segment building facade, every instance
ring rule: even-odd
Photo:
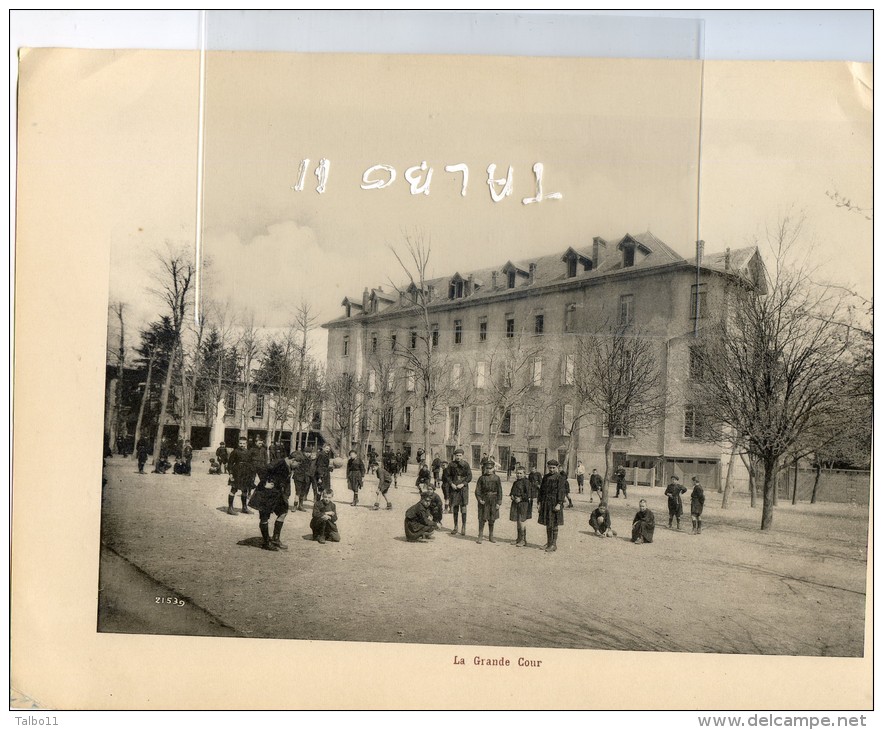
[[[328,363],[362,384],[362,407],[351,440],[379,448],[381,443],[412,452],[423,445],[422,406],[415,355],[428,343],[445,371],[436,375],[447,383],[447,402],[434,405],[429,441],[432,452],[448,458],[459,445],[475,467],[488,452],[505,471],[514,461],[543,468],[546,460],[568,458],[571,475],[577,459],[603,473],[607,430],[599,414],[585,413],[575,422],[574,356],[580,337],[608,330],[631,331],[649,340],[666,397],[665,416],[640,429],[625,422],[614,431],[611,468],[629,466],[640,480],[660,484],[671,474],[698,474],[709,487],[720,481],[721,446],[701,440],[702,425],[690,402],[691,383],[700,377],[698,359],[690,355],[703,328],[724,314],[731,286],[764,287],[764,267],[756,247],[706,255],[687,260],[649,232],[610,242],[595,236],[591,245],[473,272],[456,272],[393,292],[366,288],[361,298],[343,299],[344,316],[322,325],[328,329]],[[494,392],[500,378],[508,379],[510,394],[495,399]]]

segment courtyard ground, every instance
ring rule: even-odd
[[[667,529],[667,509],[662,487],[629,488],[629,499],[610,499],[616,539],[595,538],[587,522],[593,503],[572,484],[575,508],[566,510],[556,553],[544,553],[545,529],[534,520],[528,528],[529,548],[514,547],[516,525],[508,520],[508,496],[504,497],[494,543],[477,544],[473,493],[466,537],[440,533],[427,543],[406,543],[403,532],[404,511],[417,501],[414,466],[389,493],[394,510],[371,511],[376,478],[368,475],[358,508],[350,506],[351,496],[341,475],[333,478],[342,542],[320,545],[310,540],[309,512],[291,512],[282,535],[290,550],[273,553],[260,549],[257,515],[238,515],[226,515],[227,476],[209,476],[206,464],[195,462],[192,477],[138,473],[132,459],[108,458],[102,515],[99,628],[104,631],[444,644],[795,655],[863,656],[869,507],[833,503],[778,505],[772,531],[760,532],[760,507],[751,509],[745,496],[737,496],[729,510],[720,510],[720,494],[707,492],[702,534],[694,537],[686,514],[680,532]],[[634,545],[629,541],[631,521],[641,497],[647,499],[658,520],[654,544]],[[156,604],[156,597],[179,598],[187,605]]]

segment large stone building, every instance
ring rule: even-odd
[[[692,350],[697,332],[725,311],[728,288],[735,285],[764,288],[764,267],[756,247],[703,255],[686,260],[650,232],[609,241],[596,237],[590,245],[477,271],[461,271],[423,282],[427,312],[419,305],[416,285],[391,292],[382,288],[366,289],[361,297],[343,299],[344,316],[328,323],[328,367],[351,374],[361,384],[362,415],[353,419],[352,440],[380,447],[381,433],[392,446],[413,452],[422,445],[421,406],[406,350],[417,348],[428,323],[434,348],[445,361],[448,379],[469,381],[469,387],[453,390],[431,427],[431,451],[449,456],[456,445],[462,446],[475,467],[492,444],[497,463],[505,468],[514,460],[531,465],[567,455],[603,472],[606,431],[600,418],[588,413],[571,432],[566,426],[574,413],[567,394],[573,390],[573,353],[580,334],[596,332],[602,324],[625,325],[652,341],[667,399],[665,417],[640,432],[625,424],[614,433],[613,464],[636,468],[646,481],[660,483],[670,474],[699,474],[710,487],[720,482],[721,447],[698,439],[700,425],[690,401]],[[537,408],[530,398],[495,417],[488,409],[486,394],[489,380],[500,375],[500,346],[518,339],[531,353],[528,378],[551,399],[555,407]],[[367,406],[383,392],[389,392],[380,411]]]

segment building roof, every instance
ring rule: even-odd
[[[636,272],[674,264],[695,265],[695,256],[690,260],[685,259],[651,232],[647,231],[636,235],[626,233],[622,238],[614,242],[598,238],[600,265],[593,260],[595,246],[569,247],[563,254],[559,252],[524,260],[508,261],[501,266],[451,274],[427,280],[424,285],[435,290],[433,305],[441,306],[456,301],[474,302],[507,292],[539,288],[567,281],[580,281],[596,279],[627,270]],[[729,251],[729,269],[726,261],[727,253],[704,254],[701,268],[741,276],[750,283],[757,285],[757,265],[763,266],[756,247]],[[374,313],[368,312],[353,315],[359,318],[390,314],[411,309],[413,305],[410,300],[401,301],[397,296],[384,292],[380,296],[391,303]],[[471,278],[474,290],[461,299],[454,300],[448,299],[448,289],[451,282],[457,280],[467,281]],[[579,260],[593,263],[590,271],[579,267],[575,276],[569,277],[562,261],[575,254]],[[515,288],[509,289],[506,275],[507,271],[529,272],[531,264],[535,265],[533,278],[517,277]],[[625,267],[621,250],[633,245],[636,251],[633,266]],[[332,325],[353,319],[342,316],[325,324]]]

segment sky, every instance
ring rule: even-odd
[[[390,247],[401,248],[406,235],[421,236],[432,242],[431,274],[442,275],[589,245],[595,235],[611,239],[650,230],[686,258],[692,255],[698,234],[709,252],[748,245],[783,214],[805,214],[805,243],[824,276],[871,298],[871,222],[858,213],[837,207],[827,194],[833,192],[871,208],[871,68],[845,62],[813,63],[652,61],[498,57],[216,53],[207,56],[205,82],[201,295],[228,301],[232,310],[274,328],[284,327],[301,301],[309,301],[320,322],[340,317],[342,297],[403,279]],[[125,301],[133,327],[156,317],[162,307],[149,292],[156,251],[196,242],[199,97],[199,58],[194,52],[46,52],[35,54],[23,65],[23,115],[20,122],[46,142],[36,148],[37,162],[83,183],[74,190],[51,191],[77,200],[78,220],[110,254],[109,299]],[[395,167],[396,181],[382,189],[363,189],[363,175],[376,164]],[[424,162],[434,171],[428,194],[413,194],[404,173]],[[499,179],[512,167],[512,194],[494,203],[486,169],[492,164]],[[533,164],[543,163],[543,192],[562,195],[526,205],[521,200],[537,195]],[[314,171],[322,158],[330,161],[324,193],[318,193]],[[444,168],[467,164],[469,183],[462,196],[462,174]],[[310,159],[302,190],[294,190],[304,159]],[[312,339],[318,355],[324,354],[323,331]]]

